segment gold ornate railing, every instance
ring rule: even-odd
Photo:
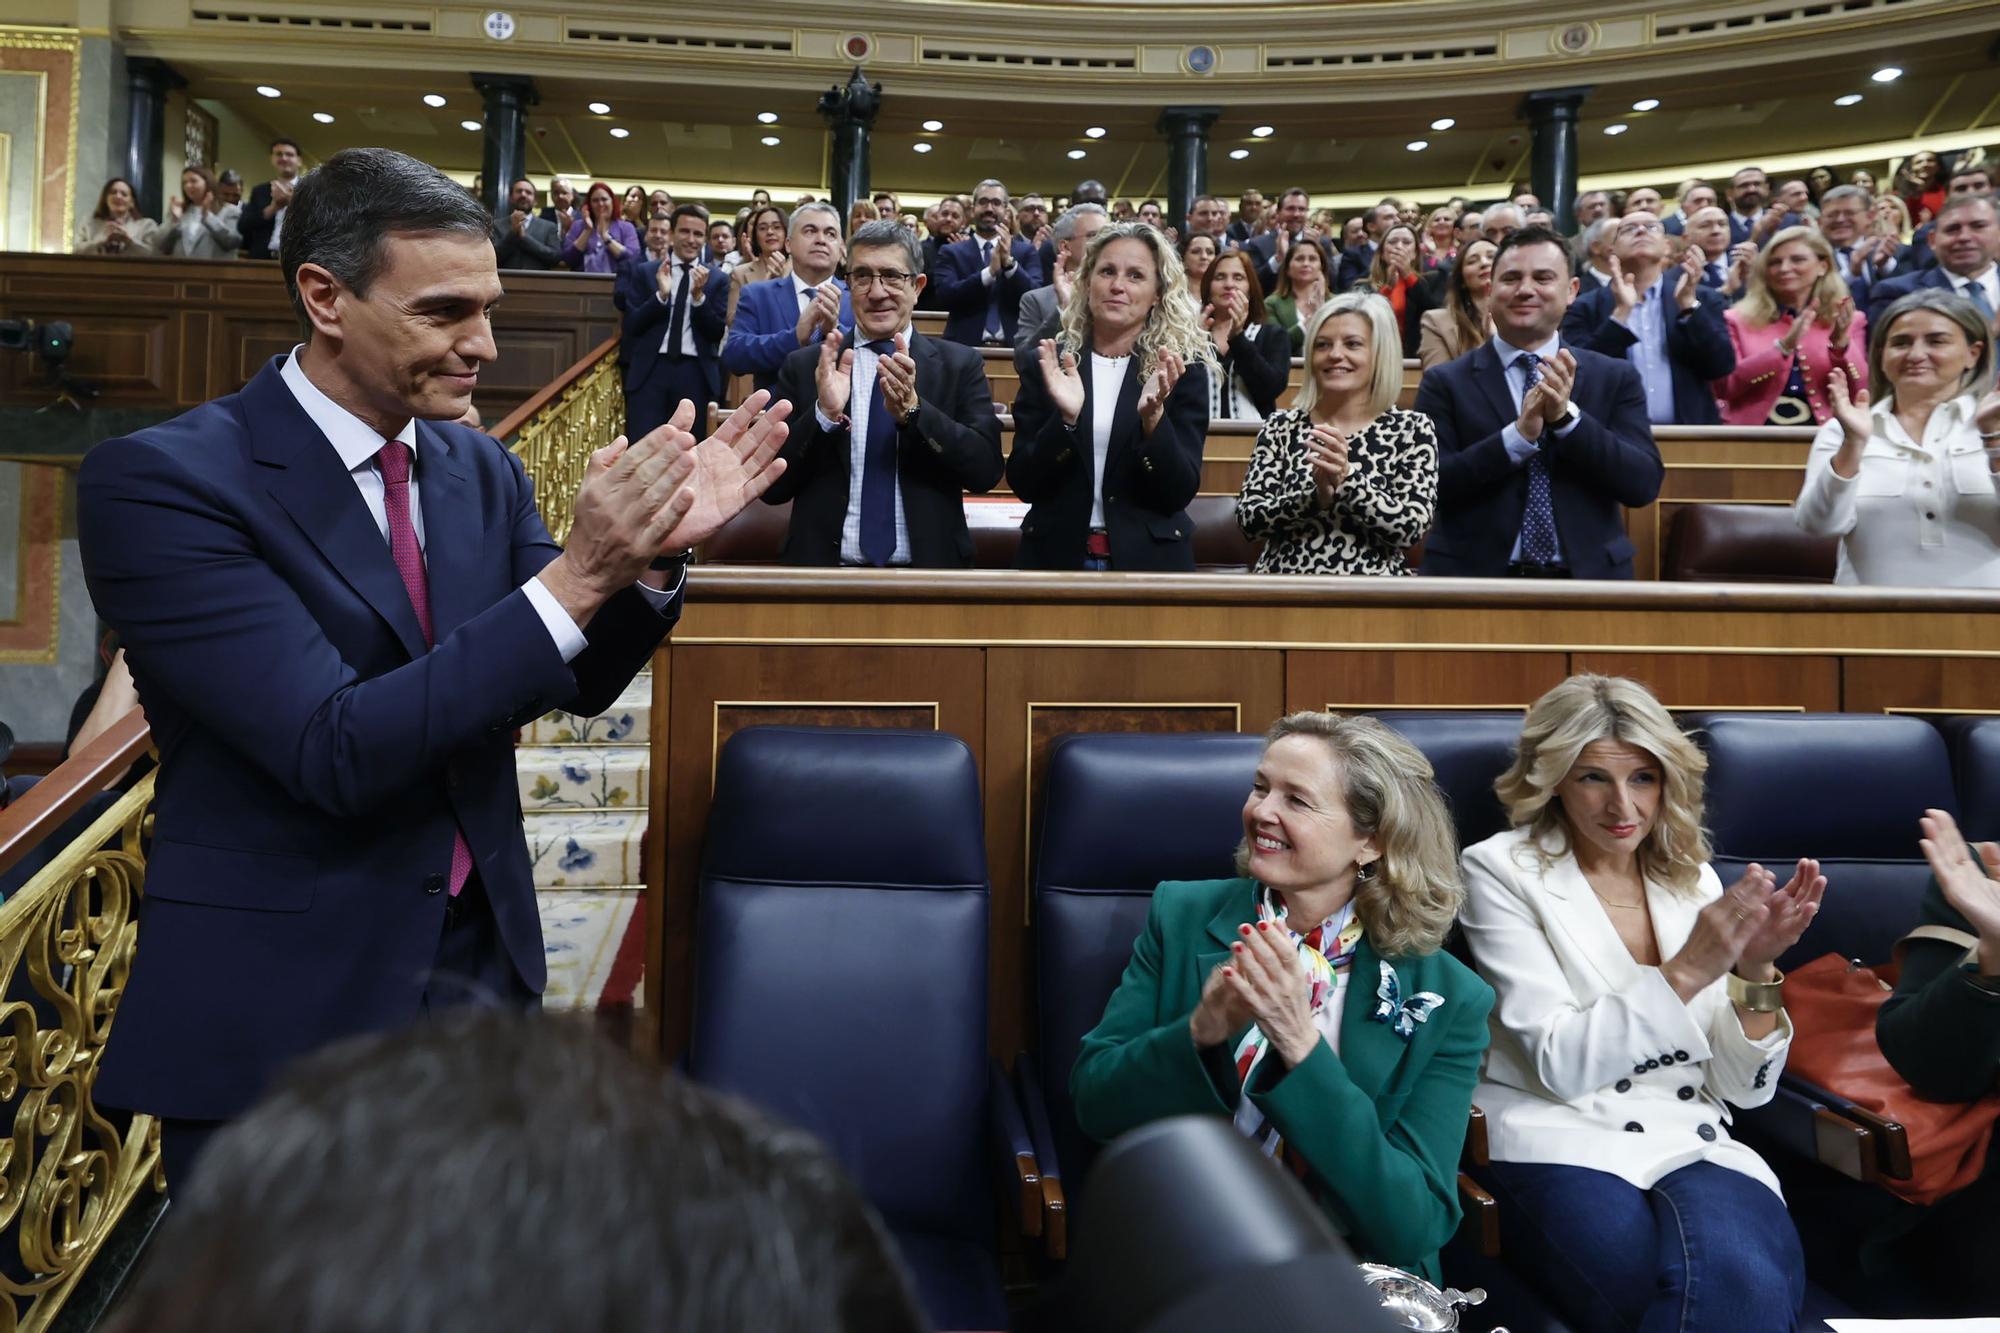
[[[147,773],[0,907],[0,1120],[10,1132],[0,1143],[0,1245],[0,1331],[46,1329],[118,1221],[142,1191],[163,1189],[156,1122],[147,1115],[114,1122],[92,1100],[99,1062],[135,955],[137,905],[145,874],[144,836],[149,829],[155,774]],[[60,768],[1,818],[0,861],[12,861],[146,746],[147,728],[136,711]]]
[[[576,497],[591,453],[614,439],[624,428],[622,383],[614,354],[617,337],[606,340],[488,432],[506,443],[519,457],[534,487],[537,506],[553,538],[560,544],[566,540]]]

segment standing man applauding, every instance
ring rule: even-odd
[[[751,374],[758,389],[770,389],[785,358],[798,348],[816,342],[836,328],[849,325],[853,317],[846,288],[834,275],[842,256],[839,210],[826,203],[801,204],[790,216],[787,250],[793,270],[787,276],[748,284],[742,290],[731,329],[722,351],[722,364],[728,375]]]
[[[708,405],[722,398],[718,346],[724,334],[723,295],[727,283],[720,269],[700,261],[706,243],[708,212],[700,203],[679,204],[671,214],[670,253],[661,260],[626,265],[618,278],[624,312],[621,348],[627,357],[624,379],[627,434],[641,437],[668,420],[683,401],[694,404],[694,421],[706,423]]]
[[[502,294],[485,209],[462,187],[426,164],[381,148],[339,151],[297,185],[283,228],[281,266],[305,342],[261,368],[242,391],[90,451],[79,473],[78,534],[95,612],[117,632],[160,753],[155,826],[134,963],[96,1086],[98,1104],[161,1116],[164,1174],[177,1192],[209,1133],[252,1103],[287,1061],[350,1034],[388,1030],[459,1003],[533,1006],[546,978],[543,942],[518,802],[513,730],[552,708],[592,714],[609,706],[677,620],[686,551],[759,496],[777,475],[787,409],[753,397],[715,436],[697,443],[687,413],[641,440],[616,439],[589,458],[566,547],[551,541],[520,461],[489,437],[457,425],[495,348],[489,315]]]
[[[939,250],[936,271],[939,305],[949,313],[943,337],[961,345],[1009,345],[1017,328],[1021,297],[1043,284],[1036,248],[1029,240],[1012,235],[1007,228],[1008,193],[1003,183],[989,179],[978,184],[973,195],[974,235]]]
[[[794,502],[783,558],[799,565],[970,567],[973,550],[963,511],[963,492],[988,492],[1003,474],[1000,429],[979,353],[913,332],[909,317],[926,282],[913,233],[892,221],[876,221],[857,230],[849,247],[849,273],[856,324],[788,357],[778,379],[778,397],[795,404],[795,428],[782,453],[788,475],[764,495],[768,503]]]

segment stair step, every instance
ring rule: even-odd
[[[516,751],[518,786],[524,814],[546,811],[580,811],[604,809],[644,810],[648,795],[649,749],[644,746],[521,746]]]
[[[560,711],[545,714],[523,729],[521,743],[526,745],[587,744],[647,745],[649,741],[652,682],[650,672],[643,672],[630,682],[612,707],[590,718]]]
[[[523,823],[533,869],[533,883],[538,888],[594,888],[635,883],[641,880],[641,847],[647,823],[647,813],[642,809],[630,811],[593,811],[527,812]]]
[[[537,891],[548,973],[542,1008],[553,1011],[597,1010],[605,1002],[637,1008],[643,1004],[643,979],[630,980],[630,994],[605,994],[623,941],[633,926],[644,892],[642,887],[629,885],[597,890],[556,889]]]

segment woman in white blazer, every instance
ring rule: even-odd
[[[1579,1331],[1789,1333],[1805,1290],[1802,1250],[1771,1171],[1756,1153],[1729,1136],[1730,1108],[1769,1101],[1791,1038],[1774,962],[1812,920],[1826,881],[1804,860],[1783,889],[1757,865],[1726,890],[1713,869],[1702,824],[1704,757],[1641,684],[1581,674],[1548,691],[1528,712],[1515,762],[1495,787],[1515,827],[1464,852],[1468,901],[1461,920],[1478,969],[1497,992],[1493,1038],[1476,1100],[1487,1116],[1493,1190],[1509,1220],[1509,1251]]]

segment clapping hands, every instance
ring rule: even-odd
[[[1143,434],[1150,436],[1161,420],[1165,405],[1185,370],[1185,363],[1179,355],[1170,351],[1163,350],[1158,353],[1155,369],[1146,379],[1137,406]]]

